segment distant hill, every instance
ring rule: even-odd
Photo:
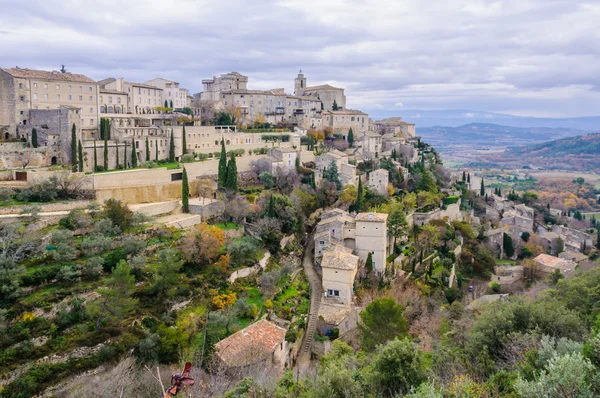
[[[544,143],[515,148],[511,148],[502,153],[497,153],[483,156],[483,160],[488,162],[505,165],[518,166],[529,165],[549,169],[575,170],[582,171],[593,170],[597,171],[600,170],[600,134],[590,134],[565,138]]]
[[[369,110],[369,115],[375,120],[395,116],[402,116],[404,120],[417,125],[417,133],[423,127],[444,126],[457,127],[471,123],[490,123],[507,126],[527,128],[536,127],[579,129],[589,132],[600,132],[600,116],[579,117],[569,118],[547,118],[527,117],[491,112],[487,112],[468,110],[392,110]]]
[[[466,144],[471,145],[490,147],[503,146],[520,146],[544,142],[559,138],[569,137],[586,134],[586,131],[570,128],[527,127],[529,128],[508,126],[488,123],[472,123],[456,127],[445,127],[439,126],[419,128],[417,125],[417,134],[425,139],[429,143],[435,146],[453,145],[453,146]]]

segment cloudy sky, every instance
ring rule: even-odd
[[[410,0],[256,0],[250,1],[234,0],[0,0],[0,66],[57,69],[64,63],[68,70],[94,78],[119,77],[142,82],[158,76],[176,80],[193,93],[201,91],[201,80],[234,70],[250,76],[249,88],[264,89],[283,87],[292,92],[294,78],[301,67],[310,84],[328,83],[345,87],[349,107],[370,111],[418,109],[464,109],[548,117],[600,115],[600,0],[554,0],[454,0],[434,1]]]

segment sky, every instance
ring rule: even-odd
[[[70,72],[84,74],[97,80],[109,77],[123,77],[127,80],[143,82],[159,76],[177,81],[192,93],[202,91],[202,80],[234,70],[249,76],[249,89],[285,88],[287,92],[293,92],[293,79],[301,68],[310,85],[329,83],[346,89],[347,107],[372,112],[385,110],[401,112],[410,109],[463,109],[543,117],[570,117],[600,115],[600,0],[513,0],[491,1],[465,0],[424,1],[420,0],[284,0],[280,1],[186,0],[0,0],[0,67],[58,70],[63,63]]]

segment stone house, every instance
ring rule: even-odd
[[[355,217],[337,208],[333,216],[322,216],[321,221],[317,224],[315,236],[315,259],[320,265],[323,254],[337,245],[351,249],[358,255],[361,262],[365,262],[371,252],[374,270],[380,275],[384,274],[386,266],[386,261],[391,249],[391,240],[387,233],[387,214],[377,213],[359,213]]]
[[[533,259],[533,260],[537,267],[536,268],[537,273],[543,275],[547,275],[553,272],[558,269],[562,274],[566,275],[571,273],[575,269],[576,265],[573,261],[568,260],[542,253]]]
[[[552,225],[552,231],[560,236],[563,240],[565,244],[565,248],[569,248],[575,251],[581,251],[583,247],[585,242],[586,247],[591,248],[593,245],[593,237],[591,234],[571,228],[560,225]]]
[[[322,277],[322,284],[325,299],[333,303],[348,305],[352,304],[353,296],[353,287],[359,264],[359,257],[351,253],[351,249],[343,247],[335,247],[335,250],[329,250],[325,252],[321,261]]]
[[[379,158],[383,150],[382,141],[382,137],[380,134],[372,132],[368,132],[363,135],[362,140],[362,156],[364,160],[370,160]]]
[[[2,139],[27,137],[31,130],[30,121],[30,110],[57,110],[65,106],[79,109],[81,118],[80,129],[96,129],[99,123],[98,108],[98,98],[99,86],[96,81],[84,75],[67,72],[35,70],[20,68],[2,68],[0,72],[0,122],[0,129],[3,133]]]
[[[307,79],[300,70],[294,81],[294,95],[299,97],[308,98],[312,97],[321,101],[323,105],[323,110],[333,110],[334,101],[339,108],[340,109],[346,109],[346,97],[344,93],[344,89],[332,86],[328,84],[313,86],[307,86]]]
[[[145,83],[155,87],[161,88],[163,91],[163,106],[164,104],[164,100],[168,100],[170,106],[171,100],[173,103],[173,109],[180,109],[188,106],[188,90],[180,87],[180,83],[162,78],[156,78],[151,80]]]
[[[243,374],[244,370],[249,367],[256,367],[265,371],[274,369],[282,371],[288,361],[289,348],[288,344],[285,340],[286,329],[264,319],[262,319],[220,341],[214,346],[216,357],[220,365],[224,366],[225,370],[231,374]]]
[[[562,259],[571,261],[577,264],[581,264],[583,262],[588,260],[588,256],[582,253],[577,251],[568,250],[561,253],[560,253],[558,257]]]
[[[416,136],[416,132],[415,125],[410,123],[404,122],[401,117],[392,117],[383,120],[375,121],[374,124],[375,130],[380,132],[383,134],[391,134],[395,135],[399,137],[407,138],[411,138]]]
[[[384,169],[379,169],[372,171],[369,175],[368,184],[368,188],[375,192],[379,194],[387,197],[388,193],[387,189],[389,182],[389,171]]]
[[[298,150],[293,148],[287,147],[281,147],[277,148],[273,148],[269,150],[269,155],[281,161],[281,167],[287,170],[294,169],[296,164],[296,159],[298,159]]]

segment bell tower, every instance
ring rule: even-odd
[[[306,79],[300,69],[298,74],[294,81],[294,95],[298,96],[302,96],[305,88],[306,88]]]

